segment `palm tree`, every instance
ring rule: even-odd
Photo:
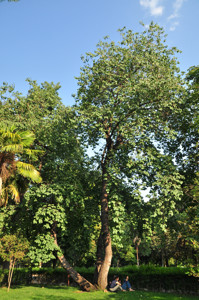
[[[33,165],[26,162],[31,159],[36,160],[37,154],[41,152],[30,148],[34,141],[35,137],[33,133],[28,131],[17,131],[13,125],[12,127],[4,127],[0,129],[0,206],[6,206],[8,201],[9,195],[13,198],[17,204],[20,200],[20,195],[19,188],[17,182],[20,177],[26,178],[33,182],[40,183],[42,180],[40,174]]]

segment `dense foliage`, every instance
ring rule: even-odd
[[[0,90],[0,184],[1,209],[0,220],[0,237],[16,234],[29,240],[29,250],[23,264],[29,266],[55,266],[59,264],[58,259],[62,254],[74,266],[90,266],[97,265],[97,282],[102,288],[106,283],[108,271],[111,263],[114,267],[130,264],[141,265],[151,263],[163,266],[175,265],[198,266],[199,254],[198,155],[198,139],[199,133],[198,100],[199,66],[190,68],[185,79],[180,73],[175,56],[177,49],[169,49],[165,43],[163,30],[152,23],[149,29],[140,34],[124,29],[120,31],[122,38],[121,42],[117,44],[106,39],[99,43],[95,52],[86,54],[78,81],[79,88],[76,97],[76,105],[72,107],[64,107],[59,96],[59,84],[45,82],[41,84],[30,80],[28,93],[24,96],[4,82]]]

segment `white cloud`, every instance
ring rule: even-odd
[[[147,9],[149,9],[151,15],[154,16],[161,16],[163,13],[164,7],[160,5],[161,0],[140,0],[140,5]]]
[[[179,24],[179,23],[180,22],[176,21],[172,23],[170,27],[170,31],[174,31]]]
[[[173,6],[173,13],[168,17],[168,21],[172,21],[171,22],[170,30],[173,31],[174,31],[179,24],[179,20],[178,22],[179,16],[179,12],[183,4],[186,0],[175,0]]]
[[[149,29],[149,24],[144,24],[145,29],[149,30],[147,29]]]

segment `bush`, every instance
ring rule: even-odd
[[[123,280],[127,274],[128,275],[132,284],[135,289],[145,289],[155,291],[174,291],[182,293],[190,293],[195,294],[199,293],[199,282],[197,278],[192,276],[188,276],[189,270],[188,268],[170,267],[164,268],[166,267],[158,267],[151,265],[144,265],[139,267],[135,266],[127,266],[119,268],[111,268],[109,276],[112,275],[112,279],[114,274],[118,274],[121,280]]]
[[[8,270],[6,270],[0,269],[0,286],[7,284],[8,280]]]
[[[133,288],[142,290],[143,289],[154,291],[175,291],[181,293],[199,294],[199,281],[196,277],[186,275],[191,271],[187,268],[171,267],[166,268],[164,267],[159,267],[148,265],[144,265],[139,267],[135,266],[127,266],[119,268],[110,268],[109,276],[108,280],[110,281],[113,280],[114,275],[118,275],[123,282],[126,275],[128,275],[132,284]],[[13,284],[28,284],[33,283],[32,278],[35,279],[35,283],[42,284],[67,284],[68,280],[68,276],[66,271],[62,268],[39,268],[25,269],[20,268],[14,270],[13,279]],[[80,268],[75,268],[81,275],[91,282],[93,282],[93,277],[95,268],[93,267],[88,268],[82,267]],[[8,284],[7,283],[8,270],[0,270],[0,285]],[[73,280],[69,277],[70,284],[74,284]]]
[[[17,268],[19,269],[14,269],[13,274],[12,280],[12,284],[16,285],[27,284],[25,285],[30,284],[32,277],[31,269],[23,268]],[[0,273],[0,285],[7,285],[8,281],[8,272],[10,272],[6,269],[7,270],[2,270],[1,268]]]
[[[67,284],[68,276],[67,271],[62,268],[55,268],[57,269],[49,268],[33,268],[32,271],[32,275],[33,283],[44,284],[49,284],[56,285],[62,283],[66,285]]]
[[[130,281],[135,289],[145,289],[153,291],[175,291],[181,293],[189,293],[195,294],[199,293],[199,283],[198,279],[192,276],[188,276],[189,270],[188,268],[170,267],[157,267],[153,265],[143,265],[139,267],[135,266],[128,265],[123,267],[110,268],[108,279],[108,281],[112,281],[115,274],[117,274],[120,278],[121,281],[123,281],[127,274],[130,278]],[[87,268],[77,268],[76,270],[89,281],[93,282],[94,267],[86,269]]]

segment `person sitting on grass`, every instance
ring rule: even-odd
[[[111,282],[109,290],[112,292],[120,291],[124,291],[123,290],[121,286],[121,283],[119,281],[119,276],[116,276],[114,280]]]
[[[126,291],[128,290],[129,291],[134,291],[131,287],[131,285],[129,281],[129,276],[126,276],[126,277],[123,284],[122,285],[122,289]]]

